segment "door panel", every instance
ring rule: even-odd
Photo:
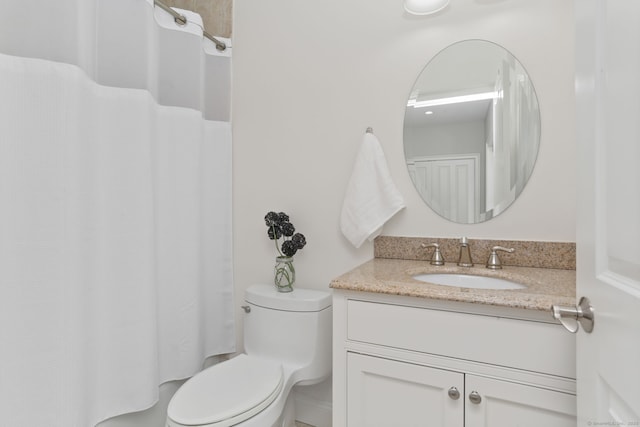
[[[463,425],[464,385],[464,374],[407,363],[353,353],[349,353],[347,359],[347,410],[348,427],[390,427],[394,426],[413,427],[459,427]],[[451,387],[456,387],[461,396],[456,400],[450,398],[448,392]]]
[[[578,425],[640,425],[640,284],[640,160],[640,27],[638,23],[640,4],[637,0],[576,0],[576,75],[578,171],[577,266],[577,296],[590,298],[595,314],[594,328],[591,335],[579,330],[577,338]]]
[[[439,157],[414,159],[413,168],[417,182],[416,187],[427,204],[440,215],[455,222],[464,223],[472,223],[476,221],[478,207],[479,187],[479,155],[468,155],[458,158],[445,158]]]
[[[574,395],[553,391],[531,386],[467,374],[465,383],[466,399],[465,427],[576,427],[576,400]],[[475,391],[481,400],[477,403],[473,403],[469,398],[469,394]]]

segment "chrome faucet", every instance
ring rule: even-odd
[[[462,237],[460,240],[460,252],[458,261],[456,265],[463,267],[473,267],[473,262],[471,256],[469,244],[467,237]]]
[[[439,248],[439,244],[438,243],[434,243],[426,244],[422,243],[420,247],[425,248],[434,247],[435,249],[430,262],[433,265],[441,266],[445,264],[445,261],[443,257]]]
[[[503,268],[497,253],[497,251],[505,251],[512,254],[515,250],[514,248],[507,248],[499,246],[495,246],[491,248],[491,252],[486,264],[486,268],[492,269],[494,270]]]

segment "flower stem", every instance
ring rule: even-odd
[[[281,251],[278,245],[278,239],[274,224],[271,227],[274,238],[274,243],[277,251],[280,256],[284,256],[284,255]]]

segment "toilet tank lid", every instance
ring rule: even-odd
[[[290,311],[307,312],[321,311],[331,306],[331,293],[326,291],[299,288],[295,288],[292,292],[283,293],[278,291],[274,285],[259,284],[255,284],[246,289],[245,296],[245,300],[249,303],[268,308]]]

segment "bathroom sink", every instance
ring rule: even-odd
[[[490,277],[471,275],[439,273],[427,273],[423,274],[414,275],[413,278],[420,281],[447,286],[481,289],[500,289],[504,290],[513,289],[523,289],[527,286],[518,283],[512,282],[508,280]]]

